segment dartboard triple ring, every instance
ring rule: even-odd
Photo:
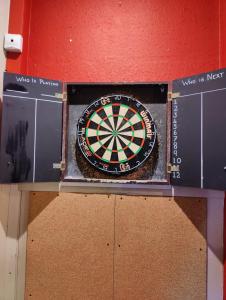
[[[153,149],[156,139],[157,134],[155,124],[149,111],[136,99],[130,96],[124,95],[109,95],[100,98],[93,102],[84,112],[78,122],[77,134],[78,140],[78,144],[85,158],[94,166],[98,169],[113,174],[121,174],[135,169],[141,165],[150,155]]]

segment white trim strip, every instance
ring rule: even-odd
[[[20,93],[27,94],[30,92],[20,91],[16,90],[7,89],[5,90],[9,92],[13,92]]]
[[[38,98],[26,97],[13,95],[3,94],[3,96],[22,99],[24,100],[28,100],[29,99],[41,101],[53,103],[57,103],[62,104],[62,101],[58,101],[43,99]]]
[[[18,189],[17,185],[13,184],[14,185],[10,185],[8,212],[6,232],[6,239],[5,243],[6,249],[6,266],[5,273],[6,277],[5,286],[5,297],[0,299],[7,299],[11,300],[15,299],[16,286],[17,276],[17,270],[18,248],[18,228],[20,216],[20,209],[21,193]]]
[[[201,139],[200,137],[201,143],[201,188],[203,188],[203,93],[201,93]]]
[[[64,182],[59,182],[25,183],[19,183],[18,186],[19,190],[24,191],[49,191],[66,192],[85,193],[116,194],[139,195],[145,195],[154,196],[157,194],[161,194],[161,196],[173,196],[184,197],[188,196],[193,198],[194,197],[200,197],[211,198],[211,197],[215,199],[220,198],[224,199],[224,191],[212,190],[186,187],[172,186],[166,184],[162,185],[130,184],[121,184],[93,182],[94,183],[83,182],[79,181],[75,182]]]
[[[183,95],[178,96],[177,98],[190,97],[188,96],[198,95],[202,94],[209,93],[213,92],[218,91],[226,90],[226,88],[220,88],[222,89],[218,89],[206,91],[201,91],[197,93],[195,93]]]
[[[29,198],[29,192],[23,192],[21,193],[20,206],[20,215],[18,227],[18,246],[17,267],[16,286],[15,297],[12,299],[20,300],[24,300],[25,296],[25,292],[26,266],[26,254],[27,232],[28,220]]]
[[[224,269],[224,260],[223,253],[224,246],[223,242],[224,220],[224,193],[222,192],[221,198],[215,197],[208,197],[207,208],[207,242],[208,246],[207,253],[207,300],[223,300],[223,291]]]
[[[34,127],[34,145],[33,160],[33,182],[35,182],[35,177],[36,161],[36,139],[37,123],[37,100],[36,98],[35,105],[35,112]]]

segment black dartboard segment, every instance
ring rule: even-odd
[[[121,95],[111,95],[102,97],[92,103],[84,112],[78,122],[78,144],[85,158],[94,166],[98,169],[111,174],[121,174],[136,169],[150,156],[155,144],[157,134],[155,124],[149,111],[137,100],[131,96]]]

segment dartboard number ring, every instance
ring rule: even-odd
[[[121,174],[138,168],[150,155],[154,147],[157,133],[155,124],[149,111],[136,99],[130,96],[124,95],[110,95],[100,98],[93,102],[83,113],[78,122],[77,133],[78,145],[85,158],[96,168],[105,172],[113,174]]]

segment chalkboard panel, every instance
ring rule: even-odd
[[[62,92],[62,83],[58,81],[35,77],[31,76],[27,76],[20,74],[11,73],[5,72],[4,77],[3,93],[8,94],[16,96],[20,96],[20,98],[25,98],[29,97],[35,99],[55,101],[62,101],[55,95]]]
[[[36,166],[35,178],[33,179],[36,181],[58,181],[60,177],[60,169],[53,169],[53,164],[61,161],[61,151],[62,117],[62,103],[58,102],[59,103],[39,101],[37,104],[37,129],[36,148],[35,152],[36,156],[35,166]]]
[[[226,69],[222,69],[173,81],[173,93],[179,93],[178,99],[173,100],[172,109],[172,133],[171,164],[179,166],[179,171],[171,173],[171,181],[173,185],[190,186],[212,189],[226,190],[226,102]],[[173,131],[174,122],[177,127],[176,132]],[[175,152],[175,137],[177,150]]]
[[[225,87],[226,81],[226,69],[221,69],[210,72],[198,74],[193,76],[188,77],[179,79],[173,81],[173,90],[176,92],[180,92],[181,95],[193,94],[197,93],[200,94],[200,93],[214,90]]]
[[[217,189],[226,190],[226,89],[224,90],[216,91],[213,93],[208,93],[204,94],[203,99],[203,174],[204,178],[203,184],[204,188]]]
[[[171,179],[171,183],[175,185],[186,186],[200,187],[200,181],[201,163],[200,159],[201,151],[201,146],[200,142],[201,134],[201,123],[200,121],[201,105],[200,95],[192,95],[194,96],[182,97],[178,100],[173,101],[172,112],[172,165],[179,165],[179,171],[172,173]]]
[[[3,106],[1,136],[1,144],[0,167],[0,176],[1,182],[7,183],[10,182],[29,182],[33,180],[33,169],[34,151],[33,147],[34,141],[34,124],[35,102],[27,100],[17,101],[14,99],[4,96]]]
[[[6,183],[17,182],[60,181],[60,171],[53,168],[53,163],[59,163],[61,159],[62,112],[62,84],[58,81],[54,81],[46,79],[9,73],[5,73],[3,86],[4,90],[3,95],[1,132],[0,181]]]

